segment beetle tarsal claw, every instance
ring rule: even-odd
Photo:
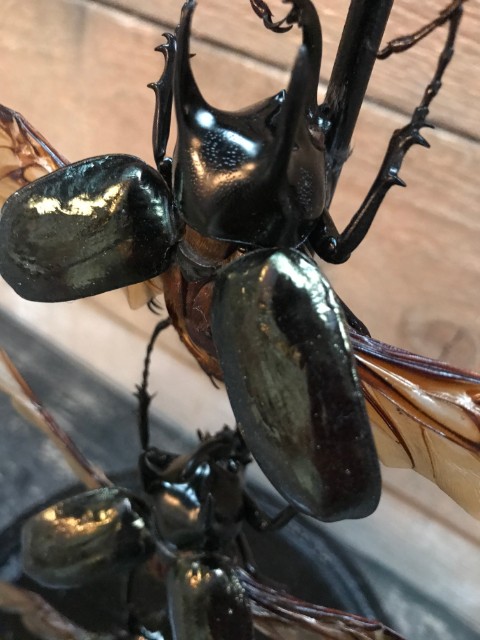
[[[250,0],[250,3],[254,11],[263,21],[264,25],[267,29],[276,33],[284,33],[290,31],[293,25],[298,22],[295,7],[283,19],[276,21],[273,20],[273,14],[268,5],[264,0]]]
[[[279,21],[275,22],[271,21],[270,17],[264,16],[263,18],[264,26],[269,30],[275,33],[285,33],[291,30],[293,25],[291,24],[288,26],[282,26],[287,23],[287,19],[285,18]]]

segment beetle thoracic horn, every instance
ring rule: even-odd
[[[303,88],[306,98],[306,109],[313,114],[317,108],[317,89],[320,72],[322,55],[322,33],[319,18],[314,6],[310,0],[293,0],[294,7],[299,11],[297,20],[303,34],[303,45],[307,48],[308,56],[309,71],[307,84]]]
[[[305,85],[308,81],[309,69],[308,50],[303,44],[298,53],[286,93],[285,101],[281,109],[278,119],[275,134],[275,144],[269,151],[270,164],[268,168],[268,172],[272,180],[278,180],[279,176],[286,174],[294,145],[302,146],[301,140],[307,144],[308,132],[307,121],[305,117],[306,99]]]
[[[175,64],[174,85],[175,100],[177,112],[177,118],[181,117],[179,111],[183,111],[183,116],[187,115],[190,105],[194,103],[197,108],[204,106],[207,110],[209,106],[203,97],[194,78],[190,62],[190,44],[191,24],[193,13],[196,7],[196,0],[188,0],[183,6],[179,25],[176,32],[177,44],[177,51]]]

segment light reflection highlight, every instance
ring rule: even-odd
[[[86,194],[82,194],[73,198],[67,202],[62,204],[60,200],[56,198],[41,197],[40,199],[31,198],[28,204],[29,208],[36,211],[38,215],[50,215],[54,214],[87,217],[97,217],[97,211],[104,214],[112,215],[118,208],[118,204],[124,196],[127,186],[124,184],[115,184],[110,187],[100,196],[96,198],[92,198]]]

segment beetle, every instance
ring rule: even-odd
[[[363,517],[375,510],[380,494],[380,474],[368,417],[348,333],[361,352],[366,339],[376,358],[386,353],[381,344],[368,339],[366,329],[337,297],[311,256],[313,252],[329,262],[343,262],[364,238],[389,187],[402,182],[398,175],[405,154],[413,144],[428,145],[420,133],[451,55],[463,5],[454,1],[446,14],[450,29],[436,72],[409,124],[394,133],[379,173],[362,206],[342,234],[336,230],[328,210],[392,3],[386,0],[352,5],[324,104],[317,106],[316,95],[321,58],[321,27],[311,0],[289,0],[293,7],[284,20],[274,24],[265,2],[251,2],[268,27],[277,30],[298,24],[303,36],[288,89],[240,113],[228,113],[209,106],[199,91],[190,67],[189,40],[195,1],[184,4],[178,30],[160,48],[166,59],[162,78],[152,85],[157,99],[154,126],[154,152],[158,172],[132,156],[114,155],[93,158],[70,165],[19,190],[4,204],[0,226],[0,270],[5,279],[25,298],[55,302],[92,295],[162,274],[167,308],[179,335],[208,374],[225,380],[229,398],[250,450],[276,488],[297,510],[325,521]],[[174,102],[179,130],[173,162],[164,156]],[[456,377],[447,366],[440,372],[455,384],[478,385],[478,376]],[[455,407],[474,421],[478,408],[475,401]],[[375,417],[389,425],[390,417],[373,408]]]
[[[277,638],[281,630],[292,638],[321,637],[334,633],[335,637],[346,638],[358,634],[367,639],[401,640],[400,636],[380,623],[298,600],[275,587],[264,585],[254,569],[242,527],[247,521],[262,531],[285,523],[293,512],[290,506],[273,521],[260,511],[244,488],[244,474],[251,457],[239,432],[226,427],[212,436],[203,436],[194,451],[185,455],[172,454],[149,445],[148,420],[148,365],[157,329],[148,348],[143,381],[138,389],[142,450],[138,460],[143,494],[111,484],[104,474],[87,460],[36,397],[6,355],[0,354],[0,383],[9,388],[23,414],[51,435],[62,453],[69,452],[71,464],[90,490],[58,502],[30,518],[24,523],[22,549],[24,570],[42,585],[62,589],[87,585],[101,576],[131,571],[127,596],[130,613],[128,625],[129,637],[160,638],[253,639],[253,625],[268,637]],[[0,582],[0,609],[21,615],[29,630],[38,637],[56,640],[112,637],[82,629],[51,608],[40,596]],[[154,589],[158,596],[150,597],[148,606],[138,600],[136,583],[148,579],[147,589]],[[168,614],[162,613],[164,584],[166,585]]]

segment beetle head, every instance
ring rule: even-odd
[[[205,236],[253,246],[296,246],[305,239],[323,210],[325,194],[323,135],[315,123],[316,99],[321,52],[321,34],[319,20],[310,0],[294,1],[296,18],[303,31],[303,38],[291,76],[288,88],[261,102],[238,112],[226,112],[210,106],[199,91],[191,69],[189,44],[191,23],[195,0],[189,0],[184,6],[178,33],[178,46],[174,82],[174,95],[178,128],[178,138],[174,158],[174,186],[176,199],[185,222]]]

